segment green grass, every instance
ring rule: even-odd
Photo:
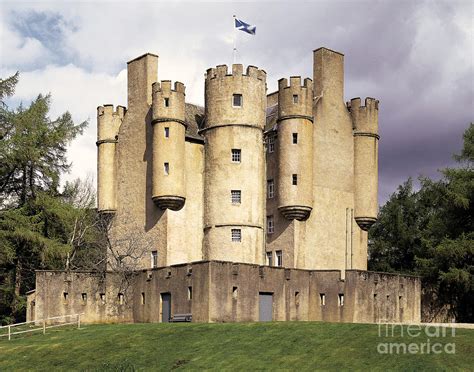
[[[418,337],[401,336],[399,327],[395,337],[379,337],[377,325],[345,324],[310,322],[210,324],[131,324],[85,325],[83,329],[59,328],[48,330],[46,335],[39,334],[17,336],[11,341],[0,339],[0,371],[41,370],[53,371],[58,370],[115,371],[193,369],[236,370],[316,370],[429,370],[474,370],[474,330],[457,329],[454,337],[430,337],[430,343],[455,343],[455,354],[379,354],[376,347],[380,343],[426,343],[428,337],[423,330]]]

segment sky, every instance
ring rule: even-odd
[[[455,164],[451,154],[461,151],[463,132],[474,118],[473,29],[473,2],[469,1],[284,1],[275,2],[183,1],[22,1],[8,2],[0,0],[0,77],[4,78],[20,70],[20,80],[13,98],[7,102],[13,108],[21,102],[26,105],[40,93],[52,93],[51,119],[68,110],[76,122],[90,121],[86,133],[69,146],[68,157],[73,167],[65,179],[96,177],[96,107],[103,104],[126,105],[126,62],[146,52],[159,54],[159,80],[182,81],[186,86],[186,102],[204,104],[204,74],[207,68],[222,64],[231,64],[234,34],[232,15],[258,27],[256,37],[238,31],[237,36],[237,62],[262,68],[267,72],[268,92],[276,91],[278,78],[296,75],[312,77],[312,50],[324,46],[345,54],[345,99],[370,96],[380,100],[379,121],[379,203],[383,204],[399,185],[411,177],[425,176],[439,178],[438,170]]]

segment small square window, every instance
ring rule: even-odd
[[[241,190],[231,190],[231,200],[232,204],[241,204]]]
[[[339,294],[338,297],[338,304],[340,307],[344,306],[344,294]]]
[[[326,298],[324,293],[320,293],[320,306],[325,306],[325,298]]]
[[[241,229],[231,229],[231,232],[232,242],[241,242]]]
[[[164,130],[164,134],[165,138],[169,138],[169,133],[170,133],[169,129],[170,129],[169,127],[165,127]]]
[[[299,99],[298,95],[293,95],[293,103],[296,104],[297,104]]]
[[[193,293],[192,286],[189,286],[188,289],[188,300],[192,300],[193,296]]]
[[[269,137],[268,138],[268,151],[269,153],[273,153],[275,149],[275,137],[273,136]]]
[[[274,198],[274,180],[272,179],[268,180],[267,181],[267,198],[272,199],[270,198]]]
[[[165,175],[169,175],[169,164],[170,163],[166,162],[164,164],[164,173]]]
[[[271,216],[267,216],[267,234],[273,234],[274,232],[274,218],[272,214]]]
[[[164,98],[164,107],[169,107],[169,98],[165,97],[167,98]]]
[[[297,174],[293,174],[292,177],[292,185],[297,185],[298,180],[297,179]]]
[[[151,267],[154,268],[158,267],[158,252],[156,250],[151,252]]]
[[[298,133],[292,133],[292,142],[293,144],[297,144],[298,142]]]
[[[121,305],[125,304],[124,303],[124,295],[123,293],[119,293],[118,296],[118,303]]]
[[[241,149],[232,149],[231,154],[232,155],[231,158],[232,162],[236,163],[240,163],[241,161]]]
[[[241,94],[233,94],[233,98],[232,103],[233,103],[233,107],[242,107],[243,99]]]
[[[276,266],[280,267],[284,266],[282,264],[282,251],[277,251],[275,252],[276,256]]]
[[[271,252],[266,252],[266,262],[268,266],[273,266],[273,253]]]

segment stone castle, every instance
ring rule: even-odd
[[[378,100],[368,97],[362,106],[360,97],[344,103],[344,55],[326,48],[314,50],[313,79],[297,77],[278,80],[278,91],[267,94],[265,71],[252,66],[233,65],[231,69],[224,65],[208,69],[205,75],[205,108],[185,103],[185,87],[181,82],[158,81],[158,55],[146,54],[128,62],[128,107],[98,106],[98,211],[112,219],[111,241],[118,253],[108,263],[132,266],[136,274],[131,292],[125,294],[112,270],[103,280],[97,273],[59,272],[37,272],[37,287],[29,302],[35,304],[34,317],[84,311],[88,321],[167,321],[180,314],[192,315],[193,321],[316,320],[367,322],[382,321],[418,321],[420,316],[420,283],[418,278],[367,272],[367,231],[377,218],[378,150]],[[131,253],[129,249],[132,238],[139,242]]]

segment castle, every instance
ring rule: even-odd
[[[85,312],[87,321],[167,321],[177,314],[189,314],[194,321],[314,320],[366,322],[385,321],[418,321],[420,317],[420,281],[414,277],[367,272],[367,231],[377,218],[378,156],[378,100],[366,97],[363,106],[359,97],[343,103],[344,55],[326,48],[314,50],[313,78],[292,77],[278,80],[278,90],[267,95],[266,72],[253,66],[223,65],[208,69],[205,75],[205,108],[185,103],[185,87],[181,82],[158,81],[158,55],[146,54],[128,62],[128,107],[98,106],[98,212],[112,219],[111,241],[116,254],[109,258],[109,265],[129,266],[136,274],[126,294],[112,269],[104,279],[95,273],[37,271],[37,289],[28,301],[35,306],[33,317],[63,314],[79,311]]]

